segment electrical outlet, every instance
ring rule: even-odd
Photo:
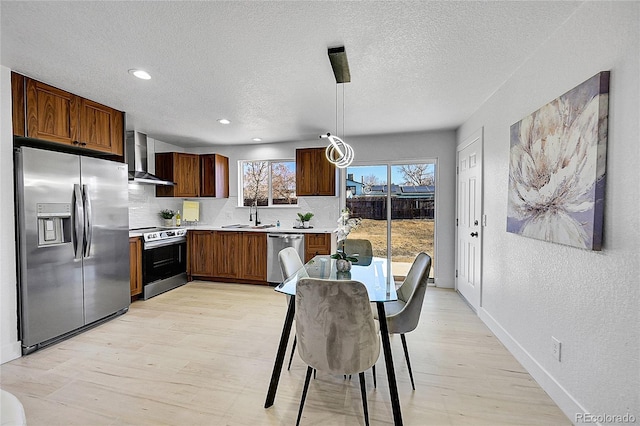
[[[559,340],[552,336],[552,352],[555,359],[559,362],[561,361],[561,348],[562,344]]]

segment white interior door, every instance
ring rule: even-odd
[[[466,300],[476,312],[481,305],[481,282],[482,194],[482,129],[464,142],[462,147],[458,149],[457,162],[457,206],[456,273],[456,288]]]

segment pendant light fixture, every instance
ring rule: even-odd
[[[320,135],[320,138],[327,138],[330,142],[325,151],[326,159],[340,168],[346,168],[351,164],[354,158],[354,153],[353,148],[337,136],[328,133],[325,135]],[[328,54],[336,80],[336,133],[338,133],[338,84],[342,84],[350,82],[350,73],[345,49],[343,45],[342,47],[328,48]],[[342,86],[342,136],[344,139],[344,86]]]

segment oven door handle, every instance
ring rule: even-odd
[[[174,238],[155,241],[147,242],[144,243],[144,250],[173,245],[177,244],[186,243],[186,238],[182,237],[177,237],[179,238]]]

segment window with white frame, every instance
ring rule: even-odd
[[[250,206],[255,203],[259,206],[272,206],[297,205],[296,186],[295,161],[281,160],[263,160],[261,161],[240,161],[240,185],[242,189],[242,196],[240,202],[242,206]]]

